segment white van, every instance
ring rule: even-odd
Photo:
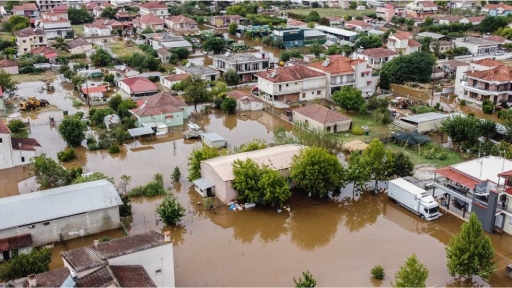
[[[366,10],[367,9],[366,6],[357,6],[356,10]]]

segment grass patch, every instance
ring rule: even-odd
[[[78,108],[76,107],[81,107],[83,106],[83,102],[77,99],[73,99],[73,107]]]
[[[393,143],[388,143],[384,145],[387,148],[394,151],[401,151],[408,156],[409,156],[414,165],[422,164],[426,164],[435,165],[437,168],[451,165],[465,161],[458,152],[451,149],[445,148],[440,148],[447,154],[447,158],[443,160],[433,159],[427,159],[419,155],[418,152],[417,146],[412,146],[408,145],[404,150],[404,145],[400,145]]]
[[[49,79],[53,81],[56,77],[56,75],[51,71],[47,71],[43,73],[27,74],[25,74],[11,75],[11,79],[16,82],[18,83],[29,82],[43,81],[43,82]]]
[[[68,57],[72,54],[70,52],[62,50],[54,50],[60,58],[61,57]]]
[[[80,36],[84,36],[85,35],[84,32],[84,25],[82,24],[78,24],[80,25],[72,25],[72,28],[75,34]]]
[[[6,41],[12,41],[10,40],[14,37],[11,33],[7,32],[0,32],[0,39]]]
[[[369,115],[362,115],[354,113],[349,113],[348,116],[352,118],[352,127],[360,127],[365,126],[369,127],[369,135],[354,135],[349,131],[340,133],[339,135],[341,139],[342,139],[344,143],[349,142],[355,140],[359,140],[363,141],[367,138],[373,137],[377,137],[380,135],[385,135],[389,134],[390,130],[388,125],[383,125],[375,121],[375,118]],[[345,111],[338,111],[341,113],[346,115]]]
[[[286,12],[298,14],[306,16],[312,11],[317,11],[320,15],[322,17],[331,16],[335,16],[342,17],[346,15],[349,15],[355,18],[357,16],[362,16],[373,13],[376,11],[372,9],[364,10],[348,10],[337,8],[308,8],[306,9],[296,9],[286,10]]]
[[[135,53],[139,53],[143,55],[145,55],[145,53],[140,49],[136,46],[130,47],[129,48],[125,46],[125,42],[123,41],[119,41],[115,40],[115,41],[107,45],[111,48],[111,49],[113,53],[115,53],[118,57],[129,56]]]

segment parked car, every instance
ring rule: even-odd
[[[495,55],[504,55],[504,51],[502,50],[496,50]]]
[[[465,202],[460,199],[456,198],[454,198],[453,204],[456,208],[460,210],[461,209],[465,207]]]

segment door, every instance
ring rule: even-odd
[[[495,222],[495,226],[501,228],[503,227],[503,224],[504,216],[505,215],[501,214],[497,216],[496,217]]]
[[[10,251],[4,251],[2,252],[3,256],[3,260],[6,261],[10,259]]]

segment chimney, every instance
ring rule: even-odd
[[[98,247],[99,241],[100,240],[94,240],[94,246],[97,247]]]
[[[166,231],[165,233],[164,231],[164,242],[170,242],[171,240],[170,234],[171,235],[170,231]]]
[[[29,287],[37,287],[37,283],[36,279],[35,274],[32,274],[28,275],[28,281]]]

